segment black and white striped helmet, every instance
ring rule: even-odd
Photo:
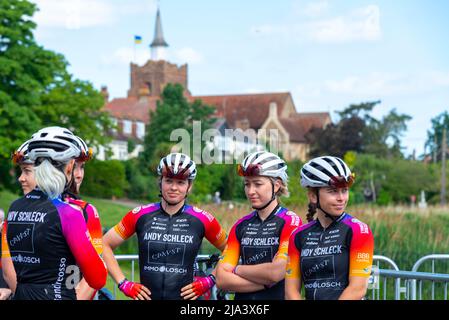
[[[287,170],[287,166],[284,160],[283,160],[278,156],[272,153],[265,151],[260,151],[249,154],[243,161],[242,164],[238,165],[238,174],[241,176],[267,176],[269,177],[280,178],[286,185],[288,180]]]
[[[194,180],[197,174],[196,165],[194,161],[190,159],[190,157],[182,153],[171,153],[166,156],[162,158],[158,166],[157,171],[158,175],[177,179],[183,179]]]
[[[81,149],[80,151],[79,143],[75,135],[68,129],[61,127],[54,126],[44,128],[33,134],[28,147],[30,160],[35,161],[39,158],[49,158],[55,161],[61,162],[65,162],[71,159],[74,159],[80,156]]]
[[[356,178],[344,161],[338,157],[328,156],[323,156],[312,159],[305,164],[300,171],[301,179],[301,185],[304,187],[327,187],[331,186],[336,187],[350,187]]]

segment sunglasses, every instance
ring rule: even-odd
[[[162,169],[162,176],[164,176],[168,178],[184,180],[188,179],[188,178],[190,175],[190,170],[187,168],[181,169],[183,170],[178,170],[178,174],[177,172],[176,174],[166,166],[165,165]]]
[[[16,152],[12,153],[11,158],[14,164],[18,164],[22,162],[23,161],[25,156],[23,152],[15,151]]]
[[[81,152],[79,157],[75,160],[82,162],[85,162],[91,160],[93,157],[93,151],[90,147],[86,153]]]
[[[246,176],[258,176],[260,175],[261,167],[263,167],[259,164],[249,164],[245,171],[244,167],[240,164],[238,164],[237,167],[237,171],[238,175],[243,177]]]
[[[352,173],[351,174],[347,179],[343,176],[337,176],[331,177],[331,178],[328,183],[331,187],[337,188],[341,188],[350,187],[352,186],[355,180],[355,175],[356,174]]]

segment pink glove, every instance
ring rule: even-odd
[[[120,291],[121,291],[127,296],[133,299],[135,299],[140,292],[141,292],[143,285],[142,285],[139,283],[129,281],[126,279],[125,278],[118,286]]]
[[[215,284],[215,278],[212,274],[208,276],[204,277],[194,277],[194,281],[195,280],[192,284],[192,288],[194,292],[197,296],[201,296],[212,288]]]

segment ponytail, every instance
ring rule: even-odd
[[[308,222],[309,222],[313,221],[315,213],[316,213],[317,209],[317,204],[315,203],[309,203],[308,206],[308,212],[306,216]]]
[[[67,183],[67,179],[62,169],[68,164],[66,163],[62,164],[61,168],[56,168],[48,159],[44,159],[39,165],[35,166],[35,177],[37,185],[50,199],[55,199],[60,196],[63,192]]]

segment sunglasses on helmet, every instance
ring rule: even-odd
[[[350,187],[352,186],[355,180],[355,175],[356,174],[352,173],[351,174],[347,179],[343,176],[332,176],[328,183],[331,187],[337,188],[341,188]]]
[[[178,172],[175,174],[169,167],[165,166],[163,166],[162,171],[162,176],[164,176],[168,178],[184,180],[188,179],[190,175],[190,171],[188,168],[180,169],[180,167],[178,167]]]
[[[75,160],[82,162],[85,162],[91,160],[93,157],[93,151],[90,147],[86,153],[82,152],[81,152],[79,157]]]
[[[245,171],[244,167],[240,164],[238,164],[237,167],[237,171],[238,175],[243,177],[246,176],[259,176],[261,171],[262,166],[259,164],[249,164]]]
[[[14,164],[18,164],[21,163],[24,159],[25,158],[25,154],[23,152],[15,151],[16,152],[12,153],[11,158]]]

